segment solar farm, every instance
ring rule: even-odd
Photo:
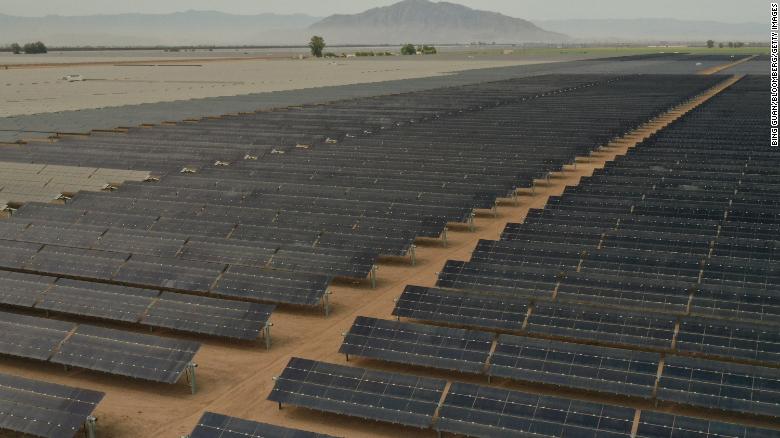
[[[767,438],[780,436],[780,157],[768,144],[767,75],[762,75],[766,57],[660,54],[483,69],[435,78],[361,84],[306,90],[194,100],[192,105],[225,109],[221,115],[183,116],[186,102],[133,105],[0,120],[8,139],[0,152],[0,436],[75,437],[442,437]],[[103,110],[115,126],[91,125]]]

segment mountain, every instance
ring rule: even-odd
[[[577,40],[590,41],[654,42],[665,41],[704,41],[711,39],[718,41],[765,41],[767,37],[765,29],[769,27],[758,23],[728,23],[709,21],[682,20],[665,18],[649,18],[647,19],[578,19],[556,20],[538,20],[536,23],[551,31],[564,32]]]
[[[168,14],[119,14],[113,15],[21,17],[0,14],[0,46],[16,41],[21,42],[40,40],[51,46],[78,46],[91,45],[95,46],[154,45],[199,45],[294,44],[304,45],[308,40],[302,30],[321,18],[301,14],[291,15],[264,14],[256,15],[235,15],[211,11],[187,11]]]
[[[492,12],[476,10],[457,4],[445,2],[436,3],[426,0],[405,0],[390,6],[374,8],[358,14],[350,15],[332,15],[310,26],[308,30],[322,35],[329,43],[389,44],[414,43],[454,43],[483,42],[513,43],[530,42],[559,42],[567,39],[566,35],[547,31],[538,27],[529,21]]]

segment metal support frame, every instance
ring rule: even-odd
[[[86,419],[84,425],[85,433],[87,438],[96,438],[96,425],[97,419],[95,416],[89,415]]]
[[[410,249],[410,256],[411,264],[412,266],[416,266],[416,246],[415,244],[411,244]]]
[[[192,362],[187,365],[185,371],[186,375],[192,394],[196,393],[197,389],[195,369],[198,365]]]
[[[273,324],[267,322],[264,327],[263,330],[263,334],[265,342],[266,348],[268,351],[271,347],[271,329],[270,329]]]
[[[376,288],[377,278],[377,269],[378,269],[376,265],[373,265],[371,269],[369,277],[371,282],[371,287],[375,289]]]
[[[474,220],[475,214],[474,212],[471,212],[468,218],[467,222],[469,227],[469,231],[472,232],[476,231],[475,230]]]
[[[326,290],[322,298],[322,303],[323,313],[325,317],[328,317],[330,313],[330,306],[329,299],[330,291]]]
[[[491,210],[492,212],[493,217],[496,218],[498,214],[497,212],[498,206],[498,200],[496,200],[494,205],[493,206]]]
[[[443,246],[446,247],[448,246],[448,228],[445,226],[443,230],[441,235],[442,241]]]

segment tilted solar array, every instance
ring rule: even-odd
[[[780,418],[778,359],[780,344],[777,314],[778,254],[775,250],[780,221],[780,206],[773,200],[778,189],[778,157],[760,134],[768,121],[761,100],[766,88],[761,78],[747,77],[644,142],[561,196],[551,198],[544,210],[532,210],[523,224],[508,224],[500,241],[481,241],[469,262],[447,262],[435,288],[407,287],[392,314],[418,320],[492,330],[501,334],[490,360],[491,371],[504,360],[511,365],[504,376],[558,383],[562,387],[656,399],[661,406],[685,406],[718,415],[723,411],[772,419]],[[771,436],[777,432],[755,431],[746,426],[714,424],[690,418],[678,425],[667,419],[641,426],[639,436],[717,436],[719,430],[728,436]],[[593,367],[586,372],[613,376],[616,385],[586,384],[578,365],[600,351],[610,351],[608,367]],[[506,303],[531,310],[516,313],[507,324]],[[502,339],[513,353],[502,358]]]
[[[415,238],[442,236],[449,222],[470,222],[474,209],[495,207],[497,198],[514,195],[516,187],[529,187],[535,179],[543,176],[713,84],[714,78],[687,76],[655,76],[651,82],[640,76],[546,76],[285,109],[141,129],[131,129],[124,135],[98,134],[0,151],[0,159],[94,166],[135,167],[156,172],[160,180],[127,184],[107,193],[79,193],[63,206],[32,203],[21,208],[0,233],[15,253],[0,260],[0,268],[136,286],[287,304],[320,305],[332,277],[375,278],[374,266],[379,255],[413,256]]]
[[[53,363],[163,383],[176,383],[188,368],[200,346],[197,342],[176,340],[83,324],[78,324],[4,312],[0,312],[0,354],[10,356]]]
[[[204,412],[197,425],[189,435],[189,438],[228,438],[232,437],[257,438],[329,438],[329,435],[322,434],[284,427],[237,418],[211,412]]]
[[[723,422],[648,411],[642,411],[637,428],[636,437],[643,438],[727,438],[770,438],[777,435],[777,431]]]
[[[522,392],[463,383],[454,383],[449,390],[440,411],[440,417],[435,426],[436,430],[469,436],[490,438],[495,437],[540,436],[562,437],[575,436],[630,437],[634,414],[634,409],[587,402],[575,401],[557,397],[535,395]]]
[[[493,336],[487,333],[465,330],[437,327],[428,325],[404,323],[358,316],[346,336],[339,352],[350,355],[374,358],[390,361],[466,372],[481,373],[487,361],[493,341]]]
[[[0,374],[0,429],[31,436],[50,438],[59,438],[74,437],[83,428],[88,429],[94,427],[93,412],[104,396],[105,393],[44,382],[6,374]]]
[[[508,297],[499,297],[465,291],[458,291],[408,285],[401,296],[397,300],[392,314],[397,317],[403,317],[423,321],[443,323],[498,330],[517,330],[521,329],[528,312],[528,300]]]
[[[492,333],[361,317],[356,318],[339,351],[343,354],[424,367],[501,377],[519,381],[577,388],[583,390],[653,399],[660,359],[659,353],[636,351],[509,335],[497,335]]]
[[[33,275],[29,274],[0,272],[0,304],[18,308],[52,312],[60,314],[95,318],[114,322],[135,323],[146,327],[167,328],[182,332],[245,340],[257,339],[261,334],[266,335],[270,316],[275,307],[270,305],[226,300],[123,286]]]
[[[281,375],[277,377],[275,385],[268,399],[281,405],[286,404],[363,418],[421,428],[426,428],[430,425],[445,386],[444,380],[375,371],[308,360],[294,357],[290,361]]]
[[[638,436],[649,438],[701,437],[766,438],[776,435],[777,431],[709,420],[637,410],[632,408],[530,393],[488,386],[439,380],[401,374],[382,372],[297,358],[292,358],[276,382],[267,399],[278,403],[321,411],[457,434],[465,436],[486,438],[528,436],[553,437],[630,437],[636,423]],[[232,420],[217,416],[213,422],[221,424]],[[253,430],[255,423],[249,423],[246,430]]]

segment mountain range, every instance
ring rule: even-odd
[[[708,39],[719,41],[763,41],[765,37],[762,25],[755,23],[739,24],[671,19],[601,20],[582,19],[530,21],[493,12],[476,10],[454,3],[423,0],[405,0],[390,6],[375,8],[354,15],[334,15],[324,18],[302,14],[288,15],[269,14],[249,15],[235,15],[212,11],[189,11],[166,14],[117,14],[113,15],[21,17],[0,14],[0,45],[41,40],[51,46],[130,46],[199,45],[305,45],[312,34],[321,34],[330,45],[339,44],[461,43],[478,42],[517,43],[542,42],[549,43],[572,42],[617,42],[704,41]]]
[[[549,32],[524,19],[510,17],[499,13],[476,10],[457,4],[446,2],[433,2],[426,0],[405,0],[390,6],[374,8],[358,14],[350,15],[332,15],[310,26],[310,30],[321,34],[328,40],[338,43],[399,43],[412,42],[445,43],[491,42],[504,43],[557,42],[565,41],[568,37],[560,33]]]
[[[0,45],[9,43],[40,40],[50,45],[63,46],[143,46],[166,45],[203,45],[306,44],[304,29],[322,18],[302,14],[292,15],[264,14],[254,15],[235,15],[212,11],[191,11],[166,14],[129,14],[74,16],[19,17],[0,14]]]

